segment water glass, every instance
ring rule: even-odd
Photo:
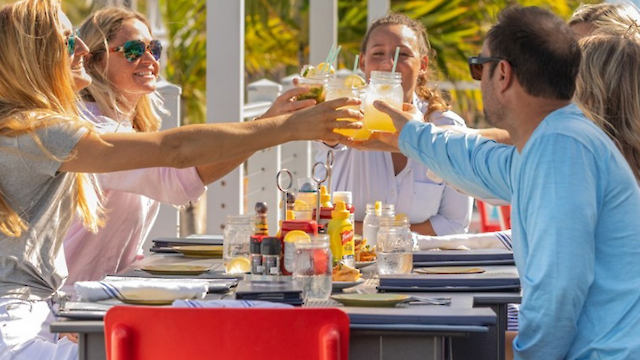
[[[377,263],[379,274],[407,274],[411,273],[413,264],[412,252],[413,246],[413,241],[408,218],[380,217],[380,227],[377,236]]]
[[[238,258],[244,258],[248,261],[236,260],[235,264],[251,264],[248,260],[250,255],[250,239],[253,234],[254,236],[254,223],[255,217],[252,215],[229,215],[227,217],[223,234],[223,262],[226,270],[231,273],[235,271],[229,271],[228,267],[232,260]],[[237,271],[244,270],[246,269],[241,268]]]
[[[293,278],[301,282],[303,289],[303,297],[306,302],[313,300],[317,300],[321,301],[328,300],[332,290],[332,258],[330,249],[328,236],[324,235],[320,235],[312,238],[312,242],[297,242],[295,245]]]

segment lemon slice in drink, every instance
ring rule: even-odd
[[[326,63],[322,62],[316,66],[317,71],[319,72],[323,72],[327,71],[326,68]],[[331,74],[335,74],[335,70],[333,66],[331,64],[330,67],[328,71]]]
[[[357,74],[354,74],[347,76],[344,81],[344,86],[354,88],[358,88],[363,86],[367,84],[366,83],[364,79],[358,75]]]
[[[310,236],[306,233],[300,230],[292,230],[286,234],[283,240],[285,242],[310,242],[311,240]]]
[[[248,258],[242,257],[233,257],[228,263],[225,271],[229,274],[236,274],[247,273],[251,271],[251,264]]]

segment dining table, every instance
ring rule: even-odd
[[[445,305],[411,305],[395,308],[346,307],[332,300],[307,302],[304,307],[336,307],[346,312],[351,317],[349,359],[436,359],[440,360],[449,359],[504,359],[504,332],[507,320],[506,307],[508,303],[519,303],[520,292],[425,292],[410,294],[422,298],[451,298],[450,303]],[[95,360],[106,359],[104,326],[103,319],[60,318],[50,326],[52,332],[79,333],[79,360]],[[193,278],[227,277],[221,259],[209,258],[192,258],[170,253],[156,253],[135,262],[121,272],[119,276],[143,278],[153,276],[141,269],[149,266],[168,265],[202,265],[208,267],[207,273]],[[361,269],[365,281],[355,287],[342,290],[346,293],[376,293],[378,282],[376,265],[372,264]],[[233,287],[229,292],[207,294],[206,300],[220,300],[236,299]],[[421,323],[407,323],[400,320],[411,314],[418,314]],[[383,315],[385,320],[377,323],[376,317]],[[371,319],[367,321],[353,320],[363,318]],[[168,275],[160,277],[173,277]]]

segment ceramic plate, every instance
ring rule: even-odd
[[[362,268],[369,265],[374,264],[376,263],[375,259],[374,261],[360,261],[355,263],[355,267],[358,269]]]
[[[409,300],[411,296],[397,294],[378,293],[374,294],[348,294],[332,295],[330,298],[346,306],[363,307],[393,307],[397,304]]]
[[[167,264],[165,265],[150,265],[142,267],[141,269],[149,273],[156,275],[198,275],[208,271],[210,267],[199,265],[173,264]]]
[[[332,284],[332,289],[333,291],[340,290],[356,286],[364,282],[364,279],[360,279],[356,281],[333,281]]]
[[[222,258],[223,247],[219,245],[194,245],[192,246],[174,246],[173,249],[181,253],[187,257],[210,258]]]
[[[451,266],[449,267],[431,267],[416,269],[415,272],[419,274],[474,274],[483,273],[487,270],[477,267],[467,267]]]
[[[119,299],[122,302],[126,304],[135,305],[150,305],[155,306],[166,305],[170,305],[172,304],[174,300],[149,300]]]

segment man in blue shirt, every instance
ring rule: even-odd
[[[581,58],[579,47],[571,31],[560,18],[543,9],[515,7],[504,10],[498,17],[498,23],[489,31],[480,56],[469,59],[473,79],[480,80],[486,118],[494,126],[508,131],[515,147],[502,145],[480,137],[443,131],[430,124],[412,120],[413,113],[396,110],[381,102],[375,104],[377,108],[391,116],[400,135],[380,137],[409,157],[421,161],[452,185],[478,197],[503,199],[512,203],[513,249],[523,288],[523,296],[519,320],[519,333],[513,343],[515,359],[640,359],[640,211],[640,191],[629,166],[612,141],[571,102],[575,88],[575,80]]]

